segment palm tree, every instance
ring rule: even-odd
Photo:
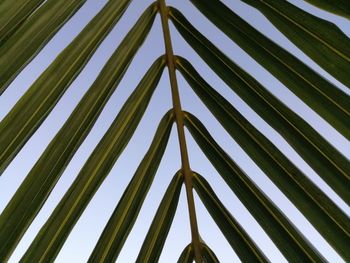
[[[177,209],[182,185],[186,194],[191,236],[191,241],[179,256],[179,262],[218,262],[216,255],[200,236],[206,230],[198,224],[194,192],[198,196],[234,251],[242,262],[268,262],[266,251],[258,246],[253,235],[237,220],[238,214],[226,208],[206,174],[202,176],[190,164],[185,127],[217,172],[254,218],[287,260],[293,262],[324,262],[325,258],[275,203],[263,190],[259,182],[246,174],[245,168],[218,143],[205,125],[193,113],[182,110],[178,79],[180,74],[202,102],[232,138],[345,261],[350,261],[350,223],[348,215],[334,201],[328,192],[323,190],[269,138],[252,123],[226,98],[210,85],[187,58],[174,54],[171,35],[178,32],[181,36],[221,80],[285,140],[294,150],[346,205],[347,210],[350,200],[350,161],[302,116],[279,99],[274,89],[263,85],[218,48],[176,8],[167,6],[164,0],[157,0],[145,10],[108,60],[101,71],[20,185],[0,216],[0,262],[7,261],[44,204],[68,165],[91,130],[151,30],[155,17],[159,14],[165,50],[154,62],[119,111],[116,117],[78,173],[72,183],[22,257],[22,262],[50,262],[54,260],[84,211],[128,144],[140,123],[166,67],[169,75],[172,107],[168,112],[164,112],[148,149],[121,197],[90,255],[89,262],[111,262],[116,260],[138,216],[164,154],[174,124],[179,143],[181,166],[172,178],[162,199],[137,257],[137,262],[157,262],[161,253]],[[0,123],[0,172],[3,173],[48,116],[129,6],[131,0],[109,0],[101,10],[31,85]],[[194,7],[248,54],[337,131],[347,144],[350,137],[350,99],[347,91],[341,89],[250,25],[231,9],[218,0],[190,0]],[[1,0],[0,8],[0,95],[4,92],[25,67],[60,29],[84,4],[86,0],[16,0]],[[287,1],[265,0],[243,0],[244,3],[258,10],[282,33],[302,51],[346,88],[350,86],[350,40],[341,30],[331,23],[308,13]],[[310,0],[311,4],[349,19],[350,15],[350,2],[345,0],[334,1]],[[169,29],[169,20],[175,26],[174,32]]]

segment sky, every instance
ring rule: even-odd
[[[141,122],[132,139],[74,228],[58,256],[55,262],[86,262],[112,212],[148,148],[160,120],[167,110],[172,107],[167,69],[163,75]],[[102,44],[45,121],[20,152],[0,178],[0,211],[2,211],[25,177],[96,77],[106,61],[144,10],[153,1],[145,0],[134,0],[116,26]],[[24,236],[11,258],[9,262],[18,262],[20,258],[62,197],[128,97],[155,59],[165,52],[159,15],[157,16],[149,35],[133,61],[117,89],[105,107],[98,120],[68,166],[40,212]],[[338,255],[232,139],[220,125],[191,90],[180,74],[177,74],[183,109],[196,115],[206,126],[215,139],[231,157],[259,186],[295,224],[315,246],[329,262],[344,262]],[[312,111],[301,101],[221,32],[186,0],[167,0],[168,4],[176,7],[203,33],[232,59],[251,74],[280,99],[304,118],[348,158],[350,158],[350,142],[343,137]],[[221,80],[210,69],[186,43],[170,23],[170,29],[175,53],[188,59],[207,81],[214,87],[266,136],[274,143],[349,215],[349,207],[341,200],[337,196],[279,135],[258,116]],[[89,0],[54,37],[13,82],[0,98],[0,120],[6,115],[31,84],[103,6],[108,0]],[[257,244],[273,262],[286,262],[282,255],[264,232],[217,173],[195,143],[190,134],[186,133],[191,169],[203,175],[232,214],[252,237]],[[173,128],[167,148],[150,191],[141,210],[139,217],[124,246],[117,261],[123,263],[134,262],[161,199],[172,177],[181,166],[176,130]],[[329,80],[350,95],[349,90],[329,75],[308,58],[271,25],[265,18],[252,8],[237,0],[225,0],[224,3],[261,31],[294,54]],[[177,211],[159,262],[176,262],[182,250],[191,240],[185,192],[183,187]],[[199,230],[202,238],[216,254],[221,262],[240,262],[197,196],[195,196]],[[346,20],[318,9],[300,0],[290,0],[294,4],[304,8],[311,13],[333,22],[350,37],[350,22]]]

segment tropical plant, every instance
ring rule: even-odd
[[[348,215],[276,145],[258,129],[226,98],[213,88],[186,58],[174,54],[169,26],[170,20],[183,38],[216,74],[267,123],[284,138],[298,154],[348,206],[350,202],[350,163],[348,159],[302,117],[280,100],[272,90],[266,88],[197,30],[185,16],[175,8],[166,6],[165,0],[157,0],[145,10],[106,63],[96,79],[24,179],[0,216],[0,262],[7,261],[51,193],[68,165],[89,133],[120,82],[151,29],[156,15],[160,16],[166,53],[159,55],[122,107],[108,130],[92,152],[71,185],[22,257],[22,262],[53,262],[75,225],[133,136],[147,108],[165,67],[168,69],[173,106],[160,121],[152,142],[120,199],[89,258],[89,262],[112,262],[116,260],[134,224],[153,181],[167,146],[173,123],[176,127],[180,149],[181,166],[172,179],[160,203],[137,258],[137,262],[158,262],[176,211],[182,186],[186,193],[190,221],[191,241],[179,257],[179,262],[219,262],[214,252],[201,238],[202,229],[197,224],[194,190],[242,262],[265,262],[269,260],[237,218],[235,211],[229,211],[204,177],[190,168],[185,132],[186,128],[218,173],[271,239],[289,262],[324,262],[324,257],[260,187],[216,141],[205,126],[193,113],[182,111],[176,71],[180,73],[192,89],[226,131],[345,261],[350,261],[350,223]],[[0,173],[4,172],[22,148],[45,120],[75,79],[84,68],[96,50],[122,16],[132,0],[110,0],[78,35],[55,59],[29,88],[0,123]],[[193,5],[219,29],[343,136],[346,140],[350,140],[350,98],[348,94],[249,24],[231,9],[218,0],[189,0]],[[2,94],[23,69],[86,1],[82,0],[0,0],[0,94]],[[302,51],[346,87],[350,87],[350,39],[332,23],[310,14],[287,1],[279,0],[242,0],[259,11]],[[349,19],[350,15],[350,2],[346,0],[332,1],[315,0],[308,2]]]

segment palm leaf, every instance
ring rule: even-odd
[[[195,189],[204,204],[222,232],[232,247],[243,262],[268,262],[264,255],[250,238],[246,232],[242,228],[239,224],[232,216],[229,211],[225,208],[210,186],[200,174],[194,173],[193,180],[194,189]]]
[[[349,88],[350,84],[349,72],[350,68],[350,41],[348,37],[332,23],[314,16],[285,1],[257,0],[244,0],[242,1],[256,8],[260,11],[284,34],[306,54],[332,75]]]
[[[170,110],[163,118],[160,123],[151,145],[148,151],[139,166],[118,204],[104,230],[98,242],[89,259],[89,262],[111,262],[115,260],[119,253],[135,221],[154,178],[156,172],[166,147],[170,133],[174,117],[172,112]],[[181,176],[176,174],[174,182],[179,180]]]
[[[55,258],[72,228],[99,187],[108,174],[111,169],[132,136],[147,107],[156,86],[159,80],[164,67],[164,59],[159,59],[154,63],[133,93],[123,107],[115,120],[89,158],[81,170],[74,182],[39,233],[22,259],[24,262],[41,261],[41,260],[50,261]],[[151,168],[156,169],[157,165],[153,163]],[[151,153],[154,153],[154,147],[151,147]],[[168,114],[167,119],[171,119]],[[164,141],[161,145],[165,145]]]
[[[56,209],[53,215],[45,226],[47,229],[49,225],[54,224],[61,226],[61,218],[66,218],[67,211],[71,212],[70,225],[65,223],[65,232],[62,228],[60,238],[57,242],[62,244],[67,233],[73,226],[92,196],[102,182],[132,136],[149,102],[163,70],[165,65],[164,59],[160,58],[154,63],[133,93],[126,102],[113,123],[82,169],[71,187]],[[35,178],[24,185],[13,201],[1,215],[0,219],[1,225],[0,239],[2,244],[0,258],[5,259],[9,256],[23,234],[45,201],[58,178],[52,178],[46,179],[45,174],[37,179]],[[52,241],[47,233],[44,229],[39,237],[44,238],[44,248],[46,245],[45,240]],[[33,245],[36,256],[40,255],[39,245]],[[73,204],[81,209],[72,211],[70,206]],[[51,228],[52,235],[58,234],[58,231]],[[30,205],[24,200],[31,200]],[[79,196],[80,202],[76,201]],[[26,184],[33,183],[33,186]],[[33,187],[28,191],[28,187]],[[56,248],[55,253],[58,252]]]
[[[350,260],[350,219],[332,200],[328,192],[324,192],[290,159],[252,123],[211,86],[205,80],[186,59],[174,55],[169,24],[170,19],[182,37],[213,71],[264,120],[282,136],[311,167],[346,203],[350,205],[350,161],[295,112],[280,101],[273,93],[274,87],[264,87],[207,39],[177,9],[166,6],[165,0],[158,0],[147,8],[110,58],[92,85],[26,177],[0,216],[0,262],[7,262],[25,233],[46,201],[67,166],[99,117],[101,112],[121,81],[136,53],[150,31],[156,14],[160,14],[166,53],[156,60],[127,100],[108,130],[95,148],[75,179],[23,256],[21,262],[53,262],[86,208],[133,136],[152,97],[166,65],[168,69],[173,107],[163,117],[148,150],[124,192],[89,258],[89,262],[111,262],[116,260],[135,223],[162,160],[170,135],[172,123],[176,123],[182,165],[171,181],[154,217],[136,262],[155,262],[159,260],[176,211],[182,184],[185,185],[190,221],[191,241],[181,254],[178,262],[219,262],[218,257],[201,238],[201,231],[207,230],[198,225],[193,190],[195,190],[226,239],[243,262],[266,262],[268,252],[256,246],[253,239],[239,223],[240,215],[228,211],[206,180],[191,169],[184,128],[188,129],[201,149],[220,175],[289,262],[325,262],[324,258],[309,241],[260,188],[231,158],[211,136],[204,125],[193,115],[182,110],[176,71],[180,72],[200,99],[228,133],[346,262]],[[0,174],[5,171],[14,158],[50,113],[129,6],[131,0],[109,0],[102,9],[56,58],[30,87],[0,123]],[[350,139],[350,97],[303,62],[254,28],[219,0],[189,0],[195,7],[218,28],[342,135],[342,139]],[[0,0],[0,99],[9,97],[10,92],[3,93],[22,70],[87,0],[64,0]],[[342,83],[350,87],[350,40],[335,25],[305,12],[288,1],[256,0],[244,0],[249,4],[259,10],[284,34],[307,55]],[[306,0],[315,5],[348,18],[350,11],[347,1]]]
[[[178,68],[189,83],[192,88],[231,136],[257,164],[266,174],[293,203],[308,219],[319,232],[335,247],[339,244],[346,244],[349,236],[349,218],[313,183],[290,161],[263,135],[255,128],[226,100],[206,83],[190,64],[190,63],[182,58],[177,58],[177,64]]]
[[[249,178],[218,145],[205,128],[193,115],[185,113],[185,124],[204,153],[222,177],[244,205],[248,208],[250,212],[278,247],[287,259],[294,262],[307,261],[312,261],[321,262],[323,259],[312,246],[296,229],[287,219],[282,213],[259,189]]]
[[[153,20],[146,20],[140,19],[128,34],[111,57],[104,67],[96,80],[86,93],[64,125],[55,137],[26,178],[24,185],[33,185],[29,181],[33,180],[34,176],[38,180],[38,174],[44,175],[51,174],[59,175],[70,160],[94,124],[109,98],[113,94],[138,49],[143,42],[148,33]],[[21,193],[25,192],[22,187],[18,190]]]
[[[183,180],[183,176],[180,170],[174,177],[169,185],[155,216],[153,220],[150,228],[144,241],[138,256],[136,262],[158,262],[161,253],[167,236],[173,220],[176,210]]]
[[[45,182],[47,189],[52,189],[67,165],[93,126],[109,98],[113,93],[124,74],[137,50],[145,38],[153,21],[141,19],[132,29],[108,61],[98,77],[82,99],[64,125],[51,142],[45,151],[35,165],[31,170],[0,217],[0,229],[5,228],[11,228],[18,223],[15,219],[18,211],[18,216],[23,215],[27,205],[25,200],[34,198],[34,194],[37,199],[40,195],[37,188]],[[45,196],[52,190],[50,190],[45,192]]]
[[[181,34],[192,47],[225,82],[234,91],[267,122],[281,134],[288,142],[319,175],[345,200],[350,203],[350,193],[348,190],[350,187],[349,175],[350,167],[350,162],[321,136],[305,121],[288,108],[250,75],[244,71],[226,56],[202,35],[175,9],[170,9],[170,17]]]
[[[346,121],[350,118],[350,97],[329,82],[291,54],[266,37],[247,23],[218,0],[205,0],[201,1],[197,0],[191,0],[198,8],[204,14],[220,29],[237,44],[253,57],[258,62],[268,70],[288,88],[348,139],[350,139],[350,128]]]
[[[0,123],[0,168],[9,163],[42,122],[53,108],[65,91],[83,68],[99,45],[111,30],[113,25],[117,22],[130,1],[124,0],[122,1],[110,1],[88,25],[84,29],[75,39],[55,60],[33,84]],[[151,6],[147,13],[150,20],[155,14],[155,10]],[[21,122],[21,126],[16,124]]]
[[[74,0],[69,2],[62,0],[49,0],[44,3],[34,14],[30,16],[16,32],[0,46],[0,95],[3,93],[11,82],[19,73],[65,23],[84,3],[87,0]],[[28,1],[33,3],[38,1]]]

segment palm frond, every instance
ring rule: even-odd
[[[318,253],[315,249],[307,240],[288,220],[282,212],[272,203],[240,168],[222,149],[214,140],[206,129],[195,116],[185,113],[185,122],[187,127],[198,144],[204,153],[222,177],[244,205],[248,208],[250,212],[269,235],[270,237],[279,248],[286,258],[291,261],[310,261],[322,262],[323,258]]]
[[[230,38],[270,72],[297,96],[347,138],[350,139],[350,128],[346,121],[350,118],[350,98],[343,92],[290,53],[259,32],[218,0],[206,1],[192,0],[198,9]]]
[[[91,262],[114,261],[118,255],[137,217],[139,211],[150,187],[167,144],[171,129],[174,117],[172,112],[168,112],[163,118],[159,125],[153,141],[148,151],[139,166],[133,178],[130,182],[118,204],[104,230],[89,260]]]
[[[170,9],[170,17],[181,34],[192,47],[215,72],[235,92],[268,123],[278,131],[288,142],[319,175],[348,203],[350,202],[350,194],[348,190],[350,187],[350,183],[348,171],[350,171],[350,162],[340,153],[326,140],[315,131],[309,124],[287,107],[264,87],[255,79],[236,64],[196,30],[182,14],[174,9]]]
[[[165,65],[163,56],[154,63],[133,93],[126,102],[116,118],[82,169],[71,187],[54,213],[64,218],[68,216],[68,211],[73,214],[70,215],[71,222],[64,224],[66,228],[72,228],[84,208],[92,197],[92,193],[96,191],[131,138],[142,116],[145,111],[160,77]],[[1,258],[7,258],[12,251],[47,198],[58,179],[61,173],[54,174],[32,173],[23,183],[1,215],[0,220],[0,235],[3,246],[1,248]],[[59,216],[52,216],[49,223],[61,225],[61,220]],[[51,239],[45,230],[42,236],[51,243]],[[59,232],[54,227],[52,234],[55,235]],[[64,238],[67,231],[63,231],[61,241]],[[30,206],[26,202],[26,200],[31,200]],[[70,206],[74,203],[74,207]],[[46,243],[42,246],[46,247]],[[72,213],[74,208],[75,213]]]
[[[130,1],[124,1],[110,1],[73,41],[55,60],[33,84],[0,123],[0,132],[2,135],[0,141],[0,150],[1,154],[0,159],[0,172],[14,157],[47,116],[72,82],[87,63],[101,42],[111,30],[113,25],[118,21]],[[148,17],[153,18],[156,12],[154,6],[148,10]],[[16,124],[21,122],[21,126]]]
[[[230,135],[249,155],[259,166],[265,173],[294,204],[323,236],[336,247],[338,243],[346,244],[347,236],[350,235],[348,227],[348,218],[340,208],[331,200],[304,174],[275,146],[240,114],[234,107],[209,85],[195,70],[190,63],[182,58],[179,58],[177,64],[180,71],[193,89]]]
[[[181,165],[169,184],[154,216],[135,262],[155,262],[159,261],[180,202],[180,194],[183,184],[187,200],[191,237],[177,262],[220,262],[219,258],[201,237],[206,228],[197,223],[196,202],[202,202],[231,247],[243,262],[269,262],[270,258],[243,225],[235,211],[230,211],[215,191],[215,187],[192,168],[189,157],[185,127],[220,176],[265,232],[289,262],[325,262],[324,254],[281,209],[253,178],[248,176],[245,168],[229,155],[209,133],[211,123],[204,125],[195,115],[183,110],[176,70],[182,75],[197,96],[229,135],[345,261],[350,261],[350,220],[347,211],[343,211],[329,194],[308,176],[306,172],[241,112],[185,58],[174,54],[169,21],[189,46],[219,78],[286,141],[296,152],[346,204],[350,205],[350,160],[292,107],[285,104],[274,93],[272,88],[260,83],[249,70],[243,70],[240,64],[213,43],[177,9],[166,5],[165,0],[157,0],[146,8],[105,64],[98,76],[22,182],[0,216],[0,262],[7,262],[55,188],[57,183],[101,115],[106,105],[119,86],[138,52],[152,29],[156,15],[160,15],[166,54],[160,54],[128,98],[103,137],[99,142],[22,257],[21,262],[54,262],[73,229],[131,140],[148,107],[165,68],[168,68],[173,108],[163,115],[149,147],[114,210],[90,255],[88,262],[113,262],[118,258],[141,211],[167,147],[174,122],[176,127],[180,149]],[[110,0],[40,75],[0,122],[0,179],[10,176],[4,172],[49,115],[127,10],[132,0]],[[350,140],[350,96],[302,60],[248,23],[239,13],[218,0],[189,0],[193,8],[206,17],[211,23],[270,73],[346,140]],[[0,95],[5,97],[10,85],[68,21],[86,4],[87,0],[16,0],[2,0],[0,4]],[[298,7],[291,1],[259,0],[242,0],[250,10],[258,10],[283,34],[303,52],[346,87],[350,87],[350,39],[337,26]],[[347,0],[340,0],[335,3],[322,0],[306,0],[311,4],[349,19],[350,5]]]

